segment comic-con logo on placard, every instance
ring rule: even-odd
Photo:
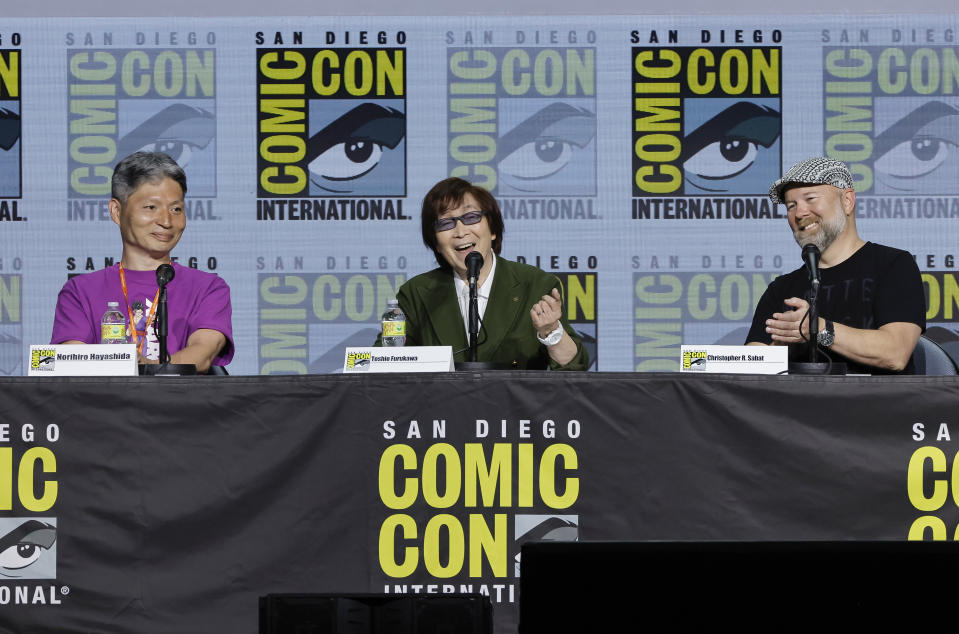
[[[257,220],[384,220],[407,219],[402,207],[406,191],[406,49],[401,47],[365,48],[257,48]]]
[[[55,370],[56,354],[56,349],[35,349],[31,350],[30,361],[30,369],[34,371],[47,372],[52,372]]]
[[[756,305],[769,284],[779,273],[766,271],[742,272],[705,271],[693,272],[647,272],[633,272],[634,353],[634,371],[678,371],[681,363],[684,369],[695,368],[696,360],[681,355],[681,344],[699,345],[704,344],[740,345],[745,342]]]
[[[681,369],[685,371],[705,371],[707,355],[706,351],[702,350],[682,350]]]
[[[370,367],[372,354],[368,352],[363,353],[359,352],[350,352],[347,354],[346,365],[346,369],[358,371],[367,371]]]
[[[67,50],[68,148],[68,221],[109,220],[107,201],[110,197],[112,170],[119,160],[136,151],[161,151],[169,155],[183,167],[187,175],[188,193],[185,203],[188,219],[218,219],[211,199],[216,196],[216,96],[215,51],[211,48],[146,48],[140,49],[76,48]]]
[[[824,151],[827,156],[847,162],[853,175],[857,193],[864,196],[857,204],[858,216],[889,218],[959,218],[959,97],[959,49],[953,46],[905,46],[893,44],[886,46],[823,46],[823,93]]]
[[[19,208],[19,200],[22,196],[21,89],[21,51],[17,49],[0,49],[0,221],[9,220],[17,221],[25,220]],[[15,32],[8,40],[19,45],[20,35]],[[0,43],[4,38],[4,34],[0,33]]]
[[[749,219],[778,217],[777,211],[765,197],[770,183],[781,174],[781,46],[637,46],[632,48],[632,183],[634,219]]]
[[[380,320],[389,299],[395,298],[400,287],[407,279],[406,273],[387,270],[373,271],[342,271],[346,262],[367,261],[367,256],[351,256],[352,259],[328,257],[330,270],[325,272],[284,271],[272,265],[283,258],[257,258],[257,267],[262,271],[258,276],[258,346],[260,374],[313,374],[342,371],[345,348],[372,346],[380,332]],[[383,266],[398,266],[395,261]],[[369,257],[370,262],[377,263],[377,258]],[[405,268],[405,257],[400,264]]]
[[[593,206],[597,188],[596,163],[596,48],[588,46],[452,46],[447,49],[448,151],[448,174],[470,181],[493,192],[498,197],[505,218],[550,220],[599,217]],[[593,31],[580,36],[570,31],[563,43],[595,41]],[[518,31],[515,38],[518,43],[534,41]],[[457,42],[455,33],[447,35],[447,43]]]

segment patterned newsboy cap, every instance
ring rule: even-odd
[[[773,183],[769,190],[769,197],[775,203],[780,204],[784,203],[782,197],[786,188],[790,185],[818,185],[827,184],[842,189],[853,189],[853,181],[852,176],[846,164],[841,161],[825,157],[814,157],[802,161],[791,167],[784,176]]]

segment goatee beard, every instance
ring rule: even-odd
[[[819,220],[819,230],[814,234],[808,234],[804,231],[798,230],[794,232],[794,237],[799,246],[803,247],[808,244],[812,244],[819,248],[821,253],[825,252],[844,230],[846,225],[846,217],[844,212],[840,211],[837,217],[832,221]]]

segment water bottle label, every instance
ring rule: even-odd
[[[385,337],[398,337],[405,336],[406,332],[406,325],[405,321],[384,321],[382,324],[382,335]]]
[[[125,340],[126,336],[126,326],[123,322],[119,324],[101,324],[101,341],[118,340]]]

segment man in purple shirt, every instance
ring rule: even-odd
[[[171,263],[170,253],[182,236],[186,223],[183,199],[187,190],[185,173],[169,155],[157,152],[137,152],[125,158],[116,166],[112,179],[111,217],[120,229],[123,248],[120,263],[110,268],[70,279],[61,290],[58,299],[51,343],[91,344],[100,342],[101,320],[109,302],[116,302],[127,321],[129,341],[136,344],[141,363],[159,363],[159,348],[153,327],[158,295],[155,270],[159,265]],[[207,372],[211,365],[226,366],[233,357],[230,294],[228,285],[218,276],[173,263],[175,278],[167,284],[168,308],[168,349],[171,363],[196,364],[198,372]]]

